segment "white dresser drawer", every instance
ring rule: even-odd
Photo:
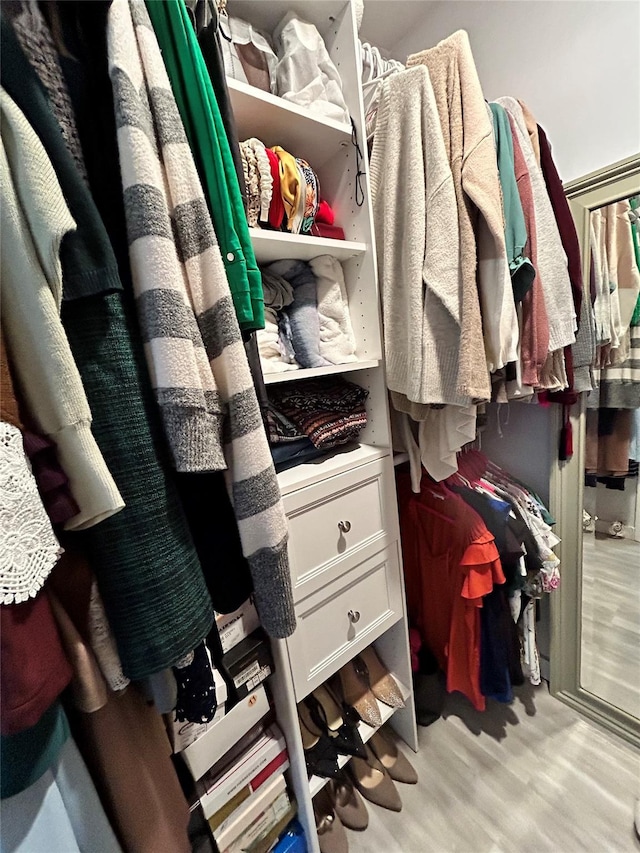
[[[299,600],[334,579],[353,564],[353,557],[361,561],[360,550],[376,542],[376,551],[398,538],[396,518],[392,461],[387,456],[286,495],[283,501],[289,522],[289,553],[295,601]]]
[[[356,654],[371,643],[403,615],[402,587],[398,554],[399,544],[396,540],[388,547],[358,564],[332,584],[309,596],[296,606],[297,630],[287,641],[288,650],[297,702],[321,684]]]

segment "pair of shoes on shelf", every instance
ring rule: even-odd
[[[348,853],[348,842],[345,828],[363,832],[368,827],[369,817],[365,803],[347,774],[342,773],[335,779],[331,780],[315,797],[313,803],[319,842],[321,853]]]
[[[349,772],[356,788],[365,799],[382,807],[399,812],[402,807],[401,799],[394,782],[400,782],[406,784],[416,784],[418,780],[416,771],[398,747],[395,741],[385,736],[382,731],[377,731],[366,745],[367,759],[353,758],[348,766]]]
[[[328,778],[334,778],[339,774],[338,757],[342,755],[366,757],[366,751],[358,728],[359,719],[351,707],[340,701],[327,686],[321,686],[314,691],[298,705],[298,714],[306,762],[309,775],[316,775]]]
[[[316,796],[313,801],[319,844],[321,853],[348,853],[348,841],[345,828],[363,832],[369,824],[369,815],[363,799],[396,812],[402,810],[402,801],[393,780],[414,785],[418,780],[415,770],[394,742],[379,730],[372,737],[366,748],[366,759],[353,757],[348,766],[348,772],[342,772],[328,783]]]
[[[401,692],[395,680],[390,674],[378,656],[372,645],[357,656],[339,671],[339,678],[344,702],[354,708],[361,720],[376,728],[383,725],[378,701],[393,708],[404,708],[404,701]]]

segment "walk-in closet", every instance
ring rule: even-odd
[[[640,158],[640,0],[315,0],[3,0],[0,4],[0,432],[0,852],[13,853],[633,853],[640,844]]]

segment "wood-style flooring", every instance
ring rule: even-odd
[[[403,811],[396,814],[369,803],[370,825],[364,833],[348,831],[349,853],[628,853],[640,851],[633,829],[633,801],[640,793],[640,753],[549,695],[545,684],[535,689],[529,685],[518,689],[516,701],[510,707],[490,701],[486,713],[476,712],[463,697],[449,696],[444,716],[429,727],[419,729],[420,750],[415,756],[404,744],[403,749],[420,774],[418,786],[398,785],[403,801]]]
[[[583,580],[581,664],[581,685],[602,699],[640,719],[640,543],[629,539],[615,539],[602,534],[585,533],[583,539]]]

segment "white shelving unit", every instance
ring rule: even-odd
[[[277,671],[271,680],[278,721],[285,735],[290,759],[289,776],[311,853],[319,853],[312,798],[324,785],[324,779],[308,779],[297,715],[297,703],[371,643],[401,687],[407,706],[396,711],[381,705],[382,716],[409,746],[417,750],[417,732],[411,687],[412,681],[387,394],[382,353],[379,299],[355,19],[352,0],[228,0],[228,12],[271,34],[290,9],[317,26],[342,79],[344,95],[365,161],[357,164],[351,126],[322,118],[318,114],[233,80],[228,81],[240,139],[256,136],[269,146],[278,145],[307,160],[319,176],[321,193],[334,210],[336,224],[344,228],[345,241],[251,229],[257,261],[262,265],[288,257],[307,261],[322,254],[331,254],[342,263],[358,362],[265,376],[266,385],[298,381],[304,378],[340,374],[367,389],[367,427],[361,432],[359,445],[334,452],[328,457],[284,471],[278,477],[290,528],[289,552],[298,629],[288,640],[271,641]],[[360,180],[364,203],[356,203],[356,174],[359,167],[364,174]],[[360,733],[366,741],[375,731],[363,723]]]

